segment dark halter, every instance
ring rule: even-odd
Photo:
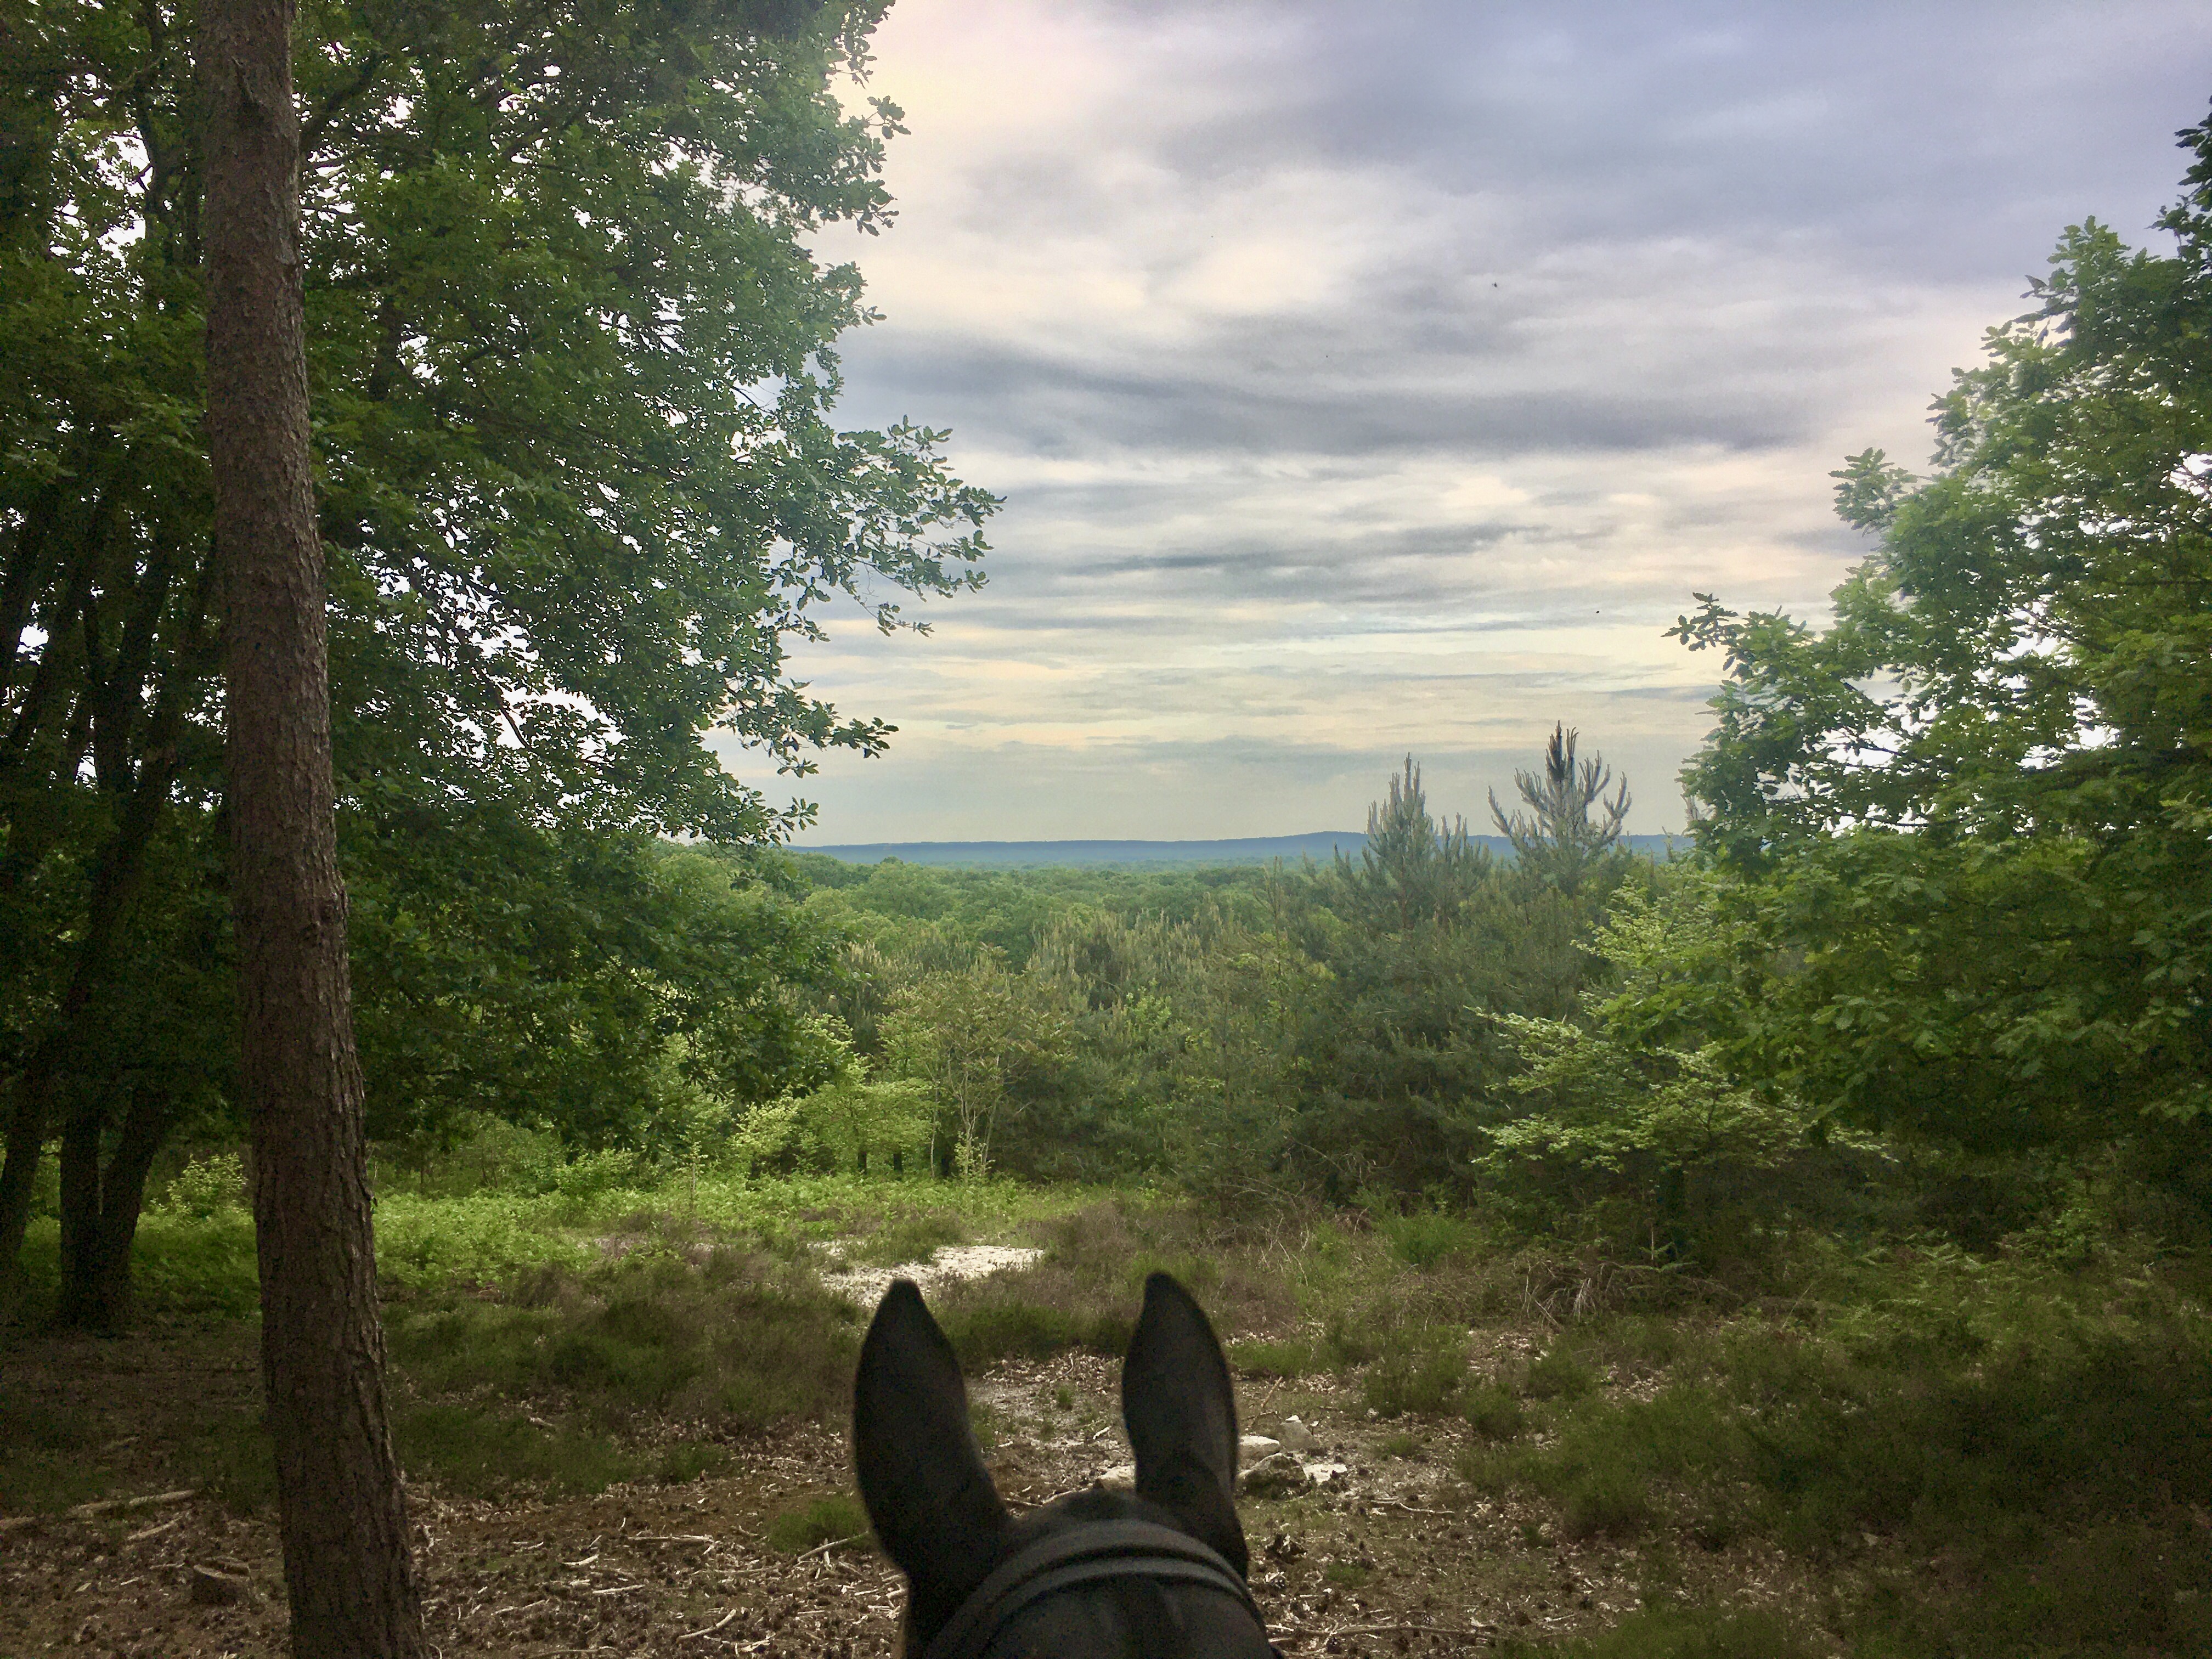
[[[1088,1522],[1049,1534],[1011,1557],[984,1580],[924,1650],[921,1659],[981,1659],[991,1641],[1017,1614],[1043,1598],[1070,1587],[1122,1577],[1199,1585],[1227,1594],[1245,1607],[1263,1633],[1267,1627],[1245,1581],[1218,1553],[1185,1533],[1146,1521],[1113,1520]]]

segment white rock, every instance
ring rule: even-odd
[[[1282,1445],[1293,1451],[1304,1451],[1310,1448],[1314,1440],[1312,1431],[1296,1415],[1284,1419],[1278,1431]]]
[[[1098,1476],[1098,1484],[1110,1487],[1133,1487],[1137,1473],[1133,1462],[1110,1466]]]
[[[1243,1436],[1240,1441],[1240,1451],[1243,1462],[1255,1462],[1281,1449],[1281,1443],[1267,1437],[1254,1434]]]

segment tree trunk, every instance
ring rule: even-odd
[[[65,1132],[62,1153],[63,1237],[60,1323],[73,1328],[112,1332],[126,1325],[132,1311],[131,1253],[148,1174],[169,1127],[172,1105],[167,1095],[149,1087],[133,1088],[116,1144],[101,1170],[99,1157],[105,1114],[88,1106],[74,1118]]]
[[[17,1073],[10,1089],[4,1157],[0,1157],[0,1308],[5,1308],[20,1293],[20,1253],[26,1232],[46,1132],[46,1098],[42,1080],[27,1071]]]
[[[352,1038],[343,892],[337,867],[323,560],[313,495],[299,240],[298,121],[289,74],[289,0],[210,0],[203,11],[200,70],[205,114],[208,416],[217,555],[223,562],[228,775],[241,1024],[241,1093],[251,1122],[268,1418],[275,1446],[293,1652],[300,1659],[418,1658],[427,1652],[385,1399],[359,1069]]]

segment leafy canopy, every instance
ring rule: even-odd
[[[1684,779],[1707,811],[1699,845],[1735,880],[1761,885],[1769,940],[1790,952],[1792,998],[1825,1035],[1796,1060],[1806,1087],[1863,1114],[1993,1146],[2121,1134],[2146,1121],[2201,1123],[2212,1095],[2212,121],[2181,135],[2193,158],[2181,199],[2160,222],[2177,243],[2171,256],[2130,248],[2094,220],[2065,233],[2029,313],[1989,331],[1986,357],[1936,402],[1935,471],[1917,479],[1869,450],[1838,472],[1838,510],[1880,545],[1834,594],[1835,621],[1823,630],[1776,614],[1736,615],[1709,598],[1674,630],[1688,645],[1726,653],[1717,728]]]

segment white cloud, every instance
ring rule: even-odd
[[[857,254],[887,322],[847,342],[848,419],[951,424],[963,474],[1006,495],[985,593],[928,607],[935,636],[884,639],[854,625],[801,658],[818,690],[903,728],[889,758],[830,757],[811,786],[827,841],[1264,834],[1358,825],[1386,769],[1409,749],[1426,760],[1436,798],[1470,814],[1564,717],[1632,777],[1638,830],[1680,823],[1673,775],[1707,724],[1700,701],[1717,667],[1660,637],[1698,588],[1738,604],[1816,609],[1859,549],[1828,514],[1829,469],[1868,442],[1919,461],[1925,402],[2017,297],[2064,222],[2092,209],[2137,234],[2179,173],[2169,131],[2197,118],[2212,83],[2212,41],[2180,5],[1571,6],[1232,7],[901,0],[880,36],[876,86],[909,112],[888,173],[902,219]]]

